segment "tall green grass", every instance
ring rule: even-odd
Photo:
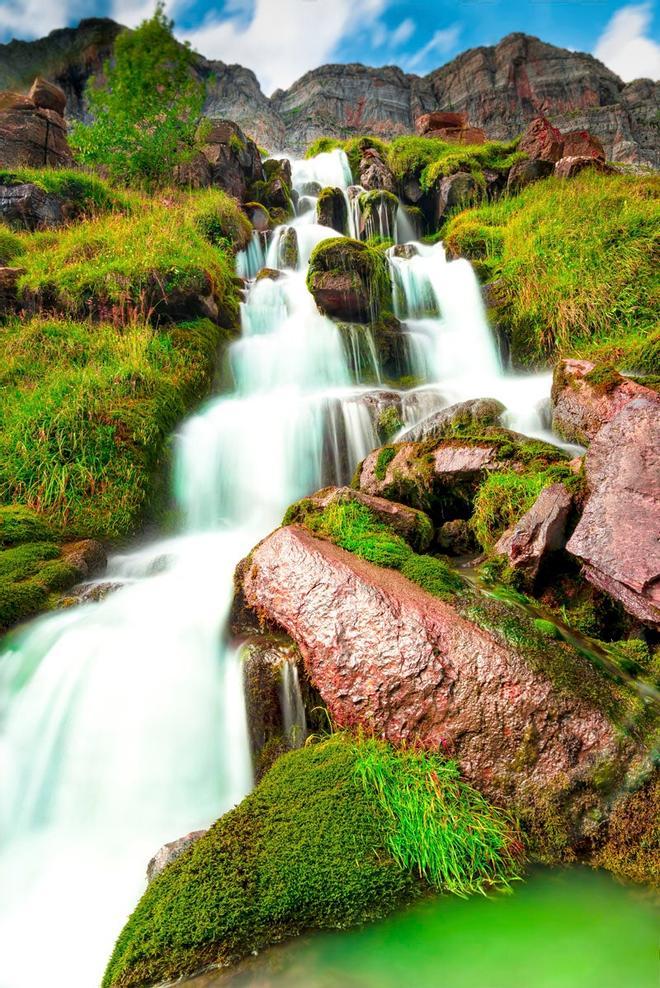
[[[402,868],[414,870],[433,887],[462,896],[477,892],[481,894],[494,887],[509,891],[512,880],[519,874],[520,864],[515,852],[520,849],[511,820],[487,802],[482,795],[462,780],[456,762],[446,761],[422,748],[393,749],[382,741],[363,738],[356,747],[356,773],[363,783],[367,797],[375,799],[380,810],[391,821],[385,836],[389,851]]]

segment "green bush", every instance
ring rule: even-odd
[[[212,964],[225,964],[306,929],[345,927],[381,917],[422,892],[422,877],[434,887],[463,894],[490,886],[505,887],[521,867],[511,853],[516,829],[459,778],[455,765],[429,753],[395,751],[380,742],[338,735],[281,757],[252,794],[219,821],[151,883],[119,937],[103,981],[104,988],[125,988],[172,979]]]
[[[656,372],[660,363],[657,326],[658,288],[656,256],[660,215],[660,180],[655,176],[609,176],[587,171],[569,181],[552,178],[529,186],[518,195],[462,212],[448,221],[442,237],[452,249],[470,256],[486,256],[497,287],[496,317],[502,330],[509,336],[513,360],[520,365],[539,365],[560,354],[608,360],[623,369]]]
[[[105,167],[113,179],[128,184],[160,185],[171,181],[174,166],[194,154],[196,143],[195,136],[204,101],[205,87],[193,74],[193,54],[188,44],[182,45],[172,36],[173,23],[165,15],[163,2],[158,2],[153,16],[133,31],[122,32],[115,41],[112,60],[103,65],[103,84],[93,78],[87,83],[86,96],[93,120],[91,124],[75,123],[69,140],[82,164]]]

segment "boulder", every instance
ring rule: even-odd
[[[599,159],[591,156],[566,156],[557,161],[555,165],[555,176],[562,178],[572,178],[579,174],[587,168],[593,169],[604,174],[613,174],[616,170]]]
[[[65,218],[61,200],[32,182],[8,185],[0,185],[0,220],[15,229],[36,230],[63,225]]]
[[[255,143],[245,135],[239,126],[232,121],[218,118],[207,118],[201,123],[199,134],[204,141],[202,152],[211,168],[211,184],[223,189],[229,194],[241,201],[245,201],[247,191],[250,186],[264,179],[264,175],[260,153]]]
[[[563,147],[562,157],[576,156],[596,158],[604,162],[606,158],[605,152],[602,144],[597,137],[585,130],[576,130],[562,133]]]
[[[429,113],[426,113],[419,116],[415,119],[415,128],[419,136],[426,136],[430,132],[448,128],[459,129],[468,125],[468,114],[463,112],[439,111]]]
[[[28,98],[39,108],[52,111],[59,115],[60,117],[64,117],[66,106],[66,97],[64,92],[57,86],[41,77],[36,77],[28,94]]]
[[[195,842],[207,832],[206,830],[197,830],[173,841],[169,842],[162,846],[150,860],[147,867],[147,880],[149,884],[172,862],[182,854],[189,846]]]
[[[266,207],[259,203],[247,203],[245,209],[247,215],[254,229],[261,233],[266,233],[270,228],[270,216]]]
[[[525,153],[531,159],[539,159],[555,163],[563,156],[563,140],[560,131],[556,128],[543,116],[538,116],[529,123],[520,140],[518,150]]]
[[[195,189],[207,188],[213,184],[213,168],[207,156],[200,150],[190,159],[177,164],[174,169],[173,178],[176,185],[186,188]]]
[[[283,232],[279,243],[278,254],[278,261],[281,268],[296,269],[298,265],[299,255],[298,239],[295,227],[286,227]]]
[[[364,151],[359,165],[360,183],[365,190],[382,190],[392,193],[396,192],[396,184],[392,172],[382,159],[379,153],[374,148],[369,148]]]
[[[2,92],[0,96],[0,167],[57,167],[71,164],[72,156],[67,141],[65,120],[56,110],[39,107],[31,98],[10,92]]]
[[[512,529],[507,530],[498,541],[493,550],[496,555],[506,555],[510,567],[521,572],[527,580],[528,585],[532,586],[542,564],[550,553],[555,552],[563,548],[566,542],[566,527],[572,504],[572,497],[563,484],[555,483],[541,491],[533,505],[519,520]]]
[[[77,570],[79,580],[85,580],[105,570],[107,563],[107,555],[104,546],[96,540],[88,539],[62,545],[62,559]]]
[[[289,159],[280,159],[270,158],[263,163],[263,169],[265,177],[265,182],[262,187],[259,183],[252,188],[256,198],[271,209],[281,210],[284,215],[289,215],[293,212],[292,205],[292,178],[291,165]]]
[[[436,540],[438,547],[442,552],[454,557],[473,555],[477,553],[479,548],[468,521],[464,519],[453,519],[442,524],[437,531]]]
[[[419,254],[417,246],[413,243],[407,243],[403,244],[395,244],[392,249],[393,256],[409,260]]]
[[[322,190],[318,196],[316,211],[318,224],[337,230],[341,234],[346,234],[348,230],[348,208],[345,196],[341,188],[328,187]]]
[[[586,578],[597,587],[621,602],[625,609],[641,621],[660,629],[660,485],[660,402],[647,397],[633,397],[596,434],[584,459],[589,495],[583,514],[567,545],[567,551],[582,561]]]
[[[595,364],[589,361],[565,359],[555,367],[551,396],[552,400],[552,428],[567,441],[587,445],[596,435],[604,424],[608,422],[628,403],[636,398],[644,398],[651,402],[656,402],[660,410],[660,396],[654,391],[619,374],[614,368]]]
[[[478,200],[480,196],[480,188],[474,176],[467,172],[457,172],[441,179],[438,189],[436,203],[436,217],[438,221],[447,213],[460,207],[464,207]]]
[[[375,322],[382,312],[391,308],[391,287],[387,262],[382,252],[360,241],[338,237],[320,243],[312,252],[307,277],[307,285],[321,311],[331,317],[347,322]]]
[[[398,198],[390,192],[381,190],[375,190],[367,192],[361,192],[357,198],[359,207],[359,236],[364,237],[379,236],[392,237],[395,229],[396,216],[399,205]]]
[[[541,179],[547,178],[554,173],[554,163],[545,159],[528,159],[519,161],[514,164],[509,172],[507,183],[507,191],[514,194],[520,191],[525,187]]]
[[[620,749],[619,733],[599,701],[590,701],[585,686],[599,684],[606,692],[601,703],[609,708],[609,686],[587,662],[562,643],[550,641],[525,645],[474,622],[481,612],[485,621],[513,620],[508,605],[478,597],[465,609],[434,596],[392,570],[376,567],[295,525],[277,530],[254,550],[243,572],[242,587],[246,602],[269,621],[283,628],[299,645],[309,677],[322,696],[333,722],[340,728],[360,726],[395,743],[418,743],[456,758],[464,776],[489,796],[496,798],[579,779],[605,759],[616,757]],[[579,666],[575,692],[563,685],[551,669],[560,661]]]
[[[491,426],[500,424],[502,415],[506,410],[504,405],[496,399],[488,398],[478,398],[454,404],[431,414],[399,436],[399,442],[417,442],[429,439],[441,439],[451,427],[459,425],[479,424]]]
[[[291,507],[287,512],[286,518],[288,522],[302,521],[310,512],[320,512],[330,504],[350,502],[356,502],[365,506],[376,516],[379,521],[387,525],[407,542],[417,551],[424,552],[430,545],[433,535],[433,527],[427,515],[423,512],[393,501],[369,495],[361,491],[346,487],[328,487],[304,499]]]

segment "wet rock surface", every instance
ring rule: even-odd
[[[300,646],[308,673],[338,726],[363,726],[394,742],[418,741],[456,757],[465,776],[490,795],[529,784],[545,785],[560,776],[576,776],[619,747],[615,728],[598,709],[560,689],[526,662],[523,651],[502,644],[488,631],[460,615],[456,607],[427,593],[395,572],[372,566],[295,525],[277,531],[254,550],[243,574],[242,585],[246,602],[289,633]],[[535,739],[533,756],[515,759],[533,735]]]
[[[513,528],[505,532],[494,547],[494,554],[505,555],[510,566],[514,569],[522,571],[531,586],[537,575],[541,565],[550,553],[563,549],[566,543],[566,527],[573,499],[563,484],[557,483],[549,486],[541,492],[531,508],[523,515]]]

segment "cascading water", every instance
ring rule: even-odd
[[[175,490],[185,523],[181,535],[112,559],[106,580],[121,586],[103,599],[37,619],[5,641],[0,659],[0,943],[0,988],[30,988],[39,983],[88,988],[98,982],[114,939],[142,889],[145,864],[161,843],[208,824],[250,790],[251,777],[238,650],[225,631],[235,563],[279,521],[286,505],[325,483],[346,483],[358,461],[379,442],[365,396],[382,375],[368,327],[359,345],[318,312],[304,280],[313,246],[338,232],[315,223],[315,190],[328,185],[347,191],[352,179],[344,152],[334,152],[291,164],[301,212],[289,225],[296,232],[297,266],[251,283],[242,310],[242,336],[229,352],[235,390],[213,400],[184,424],[177,438]],[[411,259],[390,257],[399,312],[414,343],[415,365],[401,371],[421,378],[427,385],[401,395],[404,422],[413,424],[434,408],[460,398],[496,396],[515,408],[515,421],[548,391],[546,379],[534,378],[523,384],[502,374],[482,306],[478,285],[466,261],[447,262],[442,249],[415,245]],[[272,238],[267,259],[260,234],[237,260],[237,271],[251,280],[263,265],[278,267],[280,231]]]

